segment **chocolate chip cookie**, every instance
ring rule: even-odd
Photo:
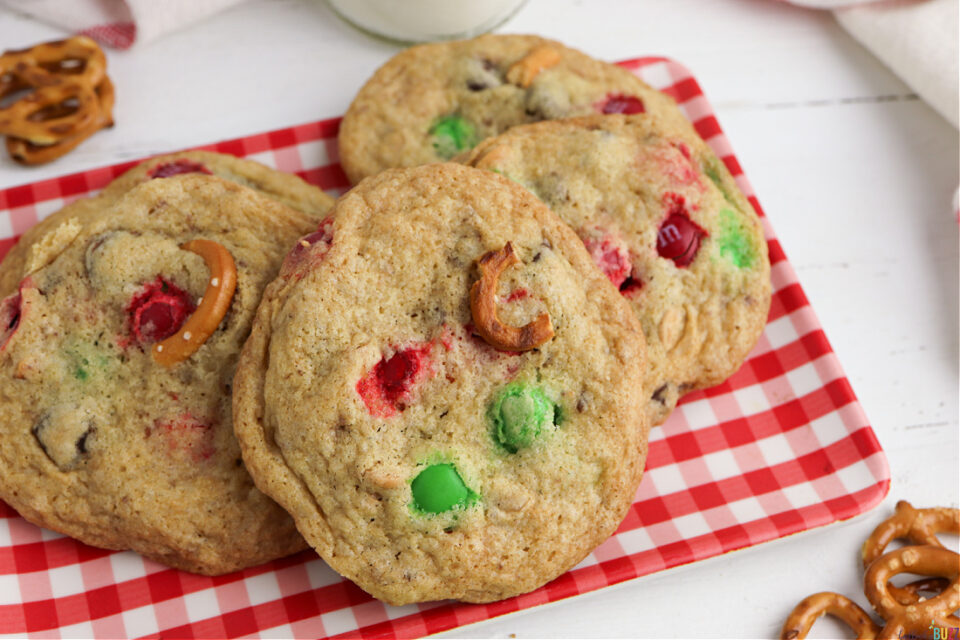
[[[622,67],[595,59],[555,41],[528,35],[485,35],[473,39],[416,46],[397,54],[376,72],[360,90],[341,123],[339,136],[340,162],[352,183],[389,167],[411,166],[445,160],[469,149],[488,136],[496,135],[513,126],[544,120],[599,113],[657,113],[666,120],[687,123],[672,99],[653,89]]]
[[[277,280],[267,288],[234,380],[234,423],[246,464],[258,486],[292,514],[305,538],[333,568],[376,597],[393,604],[448,598],[484,603],[535,589],[572,567],[617,528],[633,498],[644,465],[646,442],[643,335],[629,305],[593,263],[577,236],[528,191],[493,173],[451,164],[385,171],[362,182],[336,202],[332,224],[288,254]]]
[[[232,427],[231,390],[235,365],[265,285],[276,276],[285,254],[298,238],[318,228],[316,218],[212,175],[182,175],[135,185],[108,206],[85,214],[81,225],[71,218],[37,242],[51,248],[19,283],[18,290],[0,303],[0,497],[30,521],[103,548],[132,549],[164,564],[199,573],[220,574],[286,555],[305,547],[290,517],[256,488],[244,467]]]
[[[642,323],[647,342],[649,364],[645,385],[649,393],[648,414],[653,425],[664,421],[684,391],[716,385],[735,373],[763,331],[770,304],[770,267],[761,222],[720,159],[688,127],[671,125],[650,114],[636,115],[600,115],[521,126],[483,142],[460,159],[469,165],[492,170],[530,189],[577,232],[597,265],[631,305]]]

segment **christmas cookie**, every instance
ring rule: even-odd
[[[650,115],[601,115],[522,126],[487,140],[462,158],[465,163],[496,172],[530,189],[578,233],[594,261],[632,307],[642,323],[647,342],[649,366],[645,385],[649,393],[648,413],[653,425],[664,421],[684,391],[719,384],[738,369],[764,329],[770,302],[770,269],[761,222],[723,164],[695,134]]]
[[[686,122],[673,100],[645,84],[628,71],[616,65],[603,62],[551,40],[526,35],[487,35],[469,40],[420,45],[401,52],[376,71],[359,92],[342,121],[339,136],[340,162],[352,183],[387,168],[418,165],[450,159],[488,137],[519,124],[596,113],[659,113],[664,119]]]
[[[247,466],[260,488],[291,512],[302,534],[330,566],[379,599],[395,604],[448,598],[486,603],[535,589],[573,566],[616,529],[632,500],[645,463],[647,427],[643,412],[645,359],[642,332],[628,304],[593,263],[576,236],[526,190],[495,174],[450,163],[389,171],[364,181],[337,202],[330,227],[289,254],[278,278],[267,289],[235,376],[234,423]]]
[[[205,574],[225,573],[292,553],[305,546],[290,517],[256,488],[244,467],[232,428],[231,391],[235,365],[264,287],[276,276],[285,253],[300,237],[318,228],[316,219],[238,185],[208,175],[183,175],[136,185],[108,207],[86,214],[81,228],[49,231],[69,239],[38,242],[59,245],[19,283],[18,290],[0,302],[0,467],[0,497],[30,521],[100,547],[134,550],[170,566]]]
[[[97,197],[80,199],[52,214],[25,232],[0,265],[0,296],[6,296],[13,292],[21,279],[35,268],[33,263],[42,263],[46,259],[43,253],[57,247],[35,246],[41,238],[47,238],[48,242],[57,241],[56,237],[47,235],[54,229],[61,227],[61,238],[72,229],[79,229],[85,215],[108,207],[130,189],[145,181],[189,173],[212,175],[246,186],[288,206],[313,216],[322,217],[333,204],[333,198],[296,176],[275,170],[256,162],[228,155],[204,151],[188,151],[155,157],[136,166],[108,185]],[[76,219],[75,225],[62,226],[69,219]]]

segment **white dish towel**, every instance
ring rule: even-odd
[[[957,128],[960,109],[960,74],[957,69],[960,56],[960,16],[958,0],[889,0],[878,2],[865,2],[861,0],[788,0],[794,4],[813,8],[832,9],[837,20],[850,34],[882,61],[922,98]]]
[[[957,128],[960,113],[960,31],[960,10],[958,0],[896,0],[835,10],[838,22],[908,84],[922,98]]]
[[[174,30],[190,25],[244,0],[0,0],[0,4],[49,24],[62,28],[71,33],[83,33],[110,47],[125,49],[136,43],[141,44]]]

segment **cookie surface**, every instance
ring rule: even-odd
[[[721,161],[688,127],[674,126],[651,115],[600,115],[521,126],[483,142],[460,159],[469,165],[498,172],[531,190],[578,233],[597,265],[631,304],[642,324],[647,341],[649,367],[645,382],[650,394],[647,412],[653,425],[664,421],[685,391],[715,385],[735,373],[764,329],[770,302],[770,267],[761,222]]]
[[[256,162],[229,155],[205,151],[188,151],[154,157],[134,167],[112,182],[96,196],[77,200],[42,220],[25,232],[0,263],[0,298],[13,293],[22,277],[33,270],[33,263],[43,263],[47,258],[42,254],[52,247],[34,247],[38,241],[70,219],[76,219],[79,226],[86,215],[107,208],[133,187],[148,180],[190,173],[211,174],[253,189],[292,208],[314,216],[322,217],[333,204],[333,198],[296,176],[275,170]],[[49,237],[51,242],[57,238]]]
[[[167,565],[205,574],[220,574],[286,555],[305,547],[291,519],[272,501],[257,490],[244,467],[232,428],[231,389],[234,367],[264,287],[276,275],[284,255],[297,238],[317,228],[317,219],[217,177],[190,175],[150,181],[132,188],[110,207],[88,214],[81,226],[22,281],[17,292],[0,302],[0,449],[0,497],[30,521],[101,547],[134,550]],[[207,317],[211,334],[180,362],[161,364],[154,350],[172,340],[190,341],[187,328]],[[230,256],[218,262],[183,246],[198,239],[218,244]],[[207,312],[221,297],[227,302],[222,316]],[[236,285],[229,293],[230,261],[235,265]]]
[[[277,280],[268,287],[235,377],[234,422],[246,464],[260,488],[291,512],[305,538],[333,568],[376,597],[394,604],[449,598],[473,602],[493,601],[537,588],[573,566],[617,528],[633,498],[645,462],[647,429],[643,411],[644,345],[639,325],[627,304],[594,265],[574,234],[527,191],[492,173],[446,164],[387,171],[358,185],[335,204],[332,228],[288,256]],[[547,313],[554,336],[535,348],[521,352],[501,352],[476,335],[490,318],[484,314],[478,327],[470,302],[478,259],[510,244],[519,261],[501,273],[493,301],[501,322],[519,328]]]
[[[666,120],[686,121],[672,99],[653,89],[622,67],[595,59],[555,41],[529,35],[485,35],[473,39],[416,46],[399,53],[374,73],[357,95],[343,119],[339,135],[340,162],[353,184],[386,168],[410,166],[448,160],[487,137],[501,133],[512,126],[544,120],[599,113],[658,113]]]

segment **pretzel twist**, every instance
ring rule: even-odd
[[[511,65],[507,71],[506,78],[508,82],[522,88],[528,88],[540,72],[557,64],[561,58],[559,52],[554,48],[548,45],[542,45],[535,48],[523,58]]]
[[[932,637],[927,631],[935,625],[941,628],[960,628],[960,618],[950,614],[960,606],[960,555],[944,548],[936,537],[939,532],[958,532],[958,510],[946,508],[915,509],[907,501],[899,501],[894,515],[876,527],[861,549],[861,559],[865,568],[864,585],[865,594],[875,610],[886,621],[882,628],[875,624],[861,608],[844,596],[825,592],[809,596],[796,606],[784,624],[781,635],[782,640],[803,640],[818,616],[828,613],[845,621],[857,634],[858,638],[898,639],[910,634],[921,637]],[[910,573],[928,577],[897,587],[889,579],[900,573]],[[888,544],[899,537],[916,543],[881,555]],[[926,600],[921,594],[933,594]]]
[[[33,92],[5,108],[0,108],[0,134],[17,137],[38,145],[49,145],[76,134],[98,119],[99,111],[99,104],[94,88],[80,83],[58,81],[35,88]],[[68,102],[76,104],[72,108],[67,106]]]
[[[237,283],[237,274],[235,262],[229,251],[218,243],[204,239],[196,239],[181,245],[182,249],[198,254],[204,259],[211,275],[202,300],[177,333],[154,345],[152,351],[153,359],[163,366],[170,367],[188,358],[199,349],[217,328],[229,309]]]
[[[24,165],[34,165],[49,162],[58,158],[70,151],[99,130],[113,125],[112,113],[114,102],[114,91],[113,86],[109,78],[105,77],[96,89],[96,96],[99,103],[99,110],[97,118],[71,136],[49,145],[38,145],[21,138],[9,137],[5,140],[7,151],[14,160]]]
[[[7,50],[0,58],[0,99],[19,90],[48,83],[54,78],[71,79],[78,83],[93,87],[98,85],[106,75],[106,59],[102,50],[93,39],[85,36],[76,36],[68,39],[44,43],[22,50]]]
[[[485,341],[497,349],[505,351],[527,351],[542,345],[553,337],[554,333],[549,315],[545,312],[523,327],[512,327],[501,322],[497,315],[497,300],[496,293],[498,281],[501,274],[507,267],[521,263],[513,249],[512,244],[508,242],[503,248],[484,254],[478,261],[478,266],[481,276],[479,280],[472,285],[470,292],[470,303],[472,317],[477,330]]]
[[[862,549],[862,561],[865,568],[882,555],[887,545],[895,539],[907,539],[914,544],[943,547],[937,538],[937,533],[946,532],[960,535],[960,509],[938,508],[915,509],[909,502],[900,500],[896,505],[895,513],[877,527],[864,543]]]
[[[825,614],[829,614],[838,618],[844,622],[855,632],[858,639],[865,640],[874,640],[881,630],[868,613],[850,599],[840,594],[829,592],[820,592],[807,597],[796,606],[784,623],[780,636],[781,640],[796,640],[805,638],[818,618]]]
[[[106,75],[106,60],[102,51],[94,41],[84,35],[69,39],[41,44],[29,49],[5,52],[0,58],[0,99],[22,90],[31,91],[0,110],[0,135],[7,135],[7,149],[14,159],[25,164],[37,164],[55,159],[72,149],[102,127],[112,125],[113,87]]]
[[[928,624],[947,627],[960,626],[960,620],[950,614],[960,606],[960,555],[945,548],[928,545],[901,547],[882,556],[871,563],[864,576],[864,592],[874,609],[887,621],[878,638],[882,639],[897,638],[906,633],[920,634],[928,628]],[[888,583],[891,578],[901,573],[910,573],[924,576],[948,578],[949,584],[941,593],[927,600],[905,605],[898,602],[890,592]]]

